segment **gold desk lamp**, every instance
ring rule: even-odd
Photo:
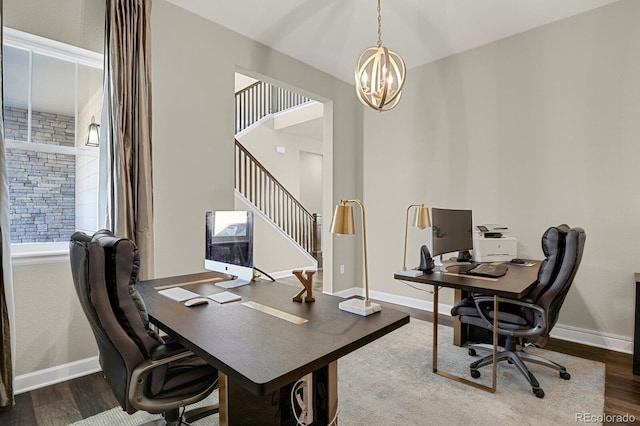
[[[403,265],[401,270],[394,272],[398,275],[401,275],[414,277],[422,275],[424,271],[413,269],[407,269],[406,263],[407,247],[409,220],[409,214],[412,207],[417,207],[414,218],[411,225],[420,229],[424,229],[431,226],[430,221],[428,208],[424,207],[423,203],[419,204],[413,204],[408,207],[406,213],[404,248]]]
[[[361,201],[356,199],[348,200],[342,199],[335,209],[330,230],[332,234],[355,234],[353,207],[348,203],[354,203],[360,205],[362,216],[363,250],[364,284],[365,284],[365,299],[352,298],[339,303],[339,309],[360,315],[365,316],[372,314],[381,310],[380,304],[372,303],[369,298],[368,283],[367,248],[366,237],[365,209]]]

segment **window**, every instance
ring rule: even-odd
[[[94,118],[100,119],[102,103],[102,77],[103,55],[14,30],[4,28],[4,109],[11,220],[11,236],[16,260],[33,255],[40,258],[47,253],[66,253],[70,235],[78,229],[92,234],[98,227],[98,192],[99,148],[86,146],[89,126]]]

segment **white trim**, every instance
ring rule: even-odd
[[[89,358],[25,374],[16,376],[14,382],[14,393],[18,394],[69,380],[97,372],[101,371],[98,356]]]
[[[41,143],[20,141],[9,139],[5,140],[7,148],[25,150],[40,152],[53,153],[78,156],[83,155],[95,157],[99,157],[99,151],[94,148],[85,148],[56,145]]]
[[[292,272],[294,270],[307,270],[311,271],[312,270],[317,271],[317,267],[316,267],[312,265],[307,265],[307,266],[286,270],[275,272],[269,272],[269,275],[275,279],[280,279],[289,277],[294,276]],[[265,276],[265,278],[269,278],[267,277]]]
[[[11,252],[12,264],[15,266],[51,263],[69,262],[69,249],[68,242],[50,242],[46,243],[15,243],[11,245]]]
[[[273,114],[269,113],[252,124],[234,135],[235,139],[239,140],[245,135],[249,133],[263,123],[273,118]]]
[[[421,299],[398,295],[374,290],[369,289],[369,294],[370,298],[376,300],[421,310],[429,312],[433,312],[433,302]],[[335,296],[346,298],[356,296],[360,296],[364,297],[364,289],[359,287],[353,287],[332,294]],[[451,316],[450,313],[452,306],[450,305],[439,303],[439,315],[446,316]]]
[[[60,42],[17,30],[3,26],[3,44],[21,49],[30,50],[39,54],[78,63],[79,64],[95,68],[103,69],[104,58],[103,54]]]
[[[570,326],[560,325],[556,325],[550,334],[554,338],[582,344],[606,349],[618,352],[633,354],[633,343],[632,339],[628,337],[593,331]]]
[[[556,325],[550,334],[553,338],[605,349],[618,352],[633,354],[633,344],[632,339],[622,336],[605,333],[563,325]],[[370,299],[372,299],[429,312],[433,312],[433,302],[420,299],[383,292],[369,289]],[[364,289],[359,287],[353,287],[342,291],[333,293],[333,295],[345,298],[356,296],[364,296]],[[451,305],[441,303],[439,306],[439,315],[450,317]]]

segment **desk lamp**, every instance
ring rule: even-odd
[[[409,213],[412,207],[417,207],[414,218],[411,225],[422,230],[430,226],[429,212],[422,202],[421,204],[412,204],[407,209],[405,226],[404,249],[404,253],[402,270],[396,272],[397,275],[401,275],[415,277],[423,274],[422,270],[407,269],[406,263],[407,245],[409,221]]]
[[[361,207],[362,218],[363,248],[364,282],[365,286],[365,300],[355,298],[349,299],[339,303],[339,309],[360,315],[365,316],[372,314],[381,310],[380,304],[373,303],[369,300],[368,283],[367,253],[366,236],[365,210],[361,201],[356,199],[352,200],[343,200],[336,206],[330,230],[334,234],[355,234],[353,207],[348,205],[348,203],[356,203]]]

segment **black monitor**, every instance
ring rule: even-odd
[[[433,256],[441,255],[449,253],[473,249],[473,237],[472,210],[467,210],[449,209],[431,208],[433,239]]]
[[[229,281],[224,281],[216,285],[226,288],[231,288],[250,283],[253,278],[253,213],[249,211],[208,211],[206,215],[206,229],[205,268],[210,270],[230,275],[234,278]]]

